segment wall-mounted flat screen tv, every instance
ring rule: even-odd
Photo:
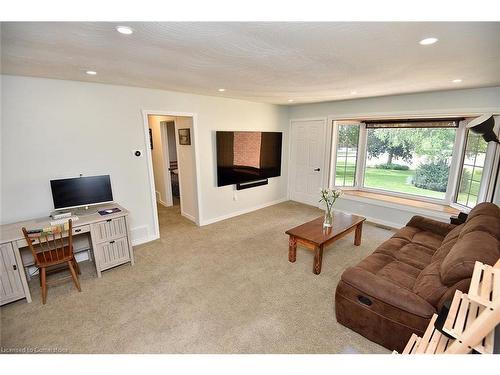
[[[281,172],[282,132],[228,131],[216,131],[217,157],[217,182],[218,186],[222,186],[255,181],[280,176]]]

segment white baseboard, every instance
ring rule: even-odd
[[[283,198],[269,202],[249,208],[224,215],[214,218],[203,220],[200,222],[200,226],[208,225],[211,224],[224,220],[244,214],[248,213],[267,207],[287,201],[289,201],[288,200],[287,196]]]
[[[139,238],[137,239],[132,239],[132,246],[136,246],[149,242],[159,239],[161,237],[152,235],[151,236]]]
[[[169,205],[165,202],[160,199],[158,199],[157,202],[161,205],[168,208],[169,207],[173,206],[171,205]]]
[[[165,207],[170,207],[174,204],[173,203],[169,204],[168,202],[164,202],[161,198],[161,196],[160,192],[156,191],[155,190],[156,198],[157,203],[158,203]]]
[[[191,215],[188,214],[183,211],[181,211],[181,215],[191,221],[192,221],[197,224],[196,218]]]

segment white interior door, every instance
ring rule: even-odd
[[[326,120],[291,121],[291,124],[290,186],[290,199],[296,201],[316,206],[318,205],[319,195],[319,191],[323,186],[325,167]]]

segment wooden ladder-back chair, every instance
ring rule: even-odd
[[[32,253],[35,263],[39,270],[40,284],[42,291],[42,303],[45,304],[47,295],[47,285],[50,285],[47,281],[48,267],[67,264],[74,283],[80,293],[81,289],[77,274],[80,274],[80,270],[73,253],[72,232],[72,220],[70,219],[67,224],[52,226],[48,228],[33,230],[27,230],[23,226],[22,231]],[[59,282],[70,278],[66,277],[54,281]],[[65,242],[63,235],[67,231],[67,242]],[[56,272],[62,269],[60,267]]]

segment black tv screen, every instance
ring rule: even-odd
[[[222,186],[254,181],[274,177],[281,176],[282,132],[262,132],[240,131],[216,131],[217,157],[217,185]]]
[[[73,178],[52,180],[50,181],[54,205],[54,209],[57,209],[82,206],[113,201],[110,179],[110,175],[104,175],[100,176],[94,176]]]

